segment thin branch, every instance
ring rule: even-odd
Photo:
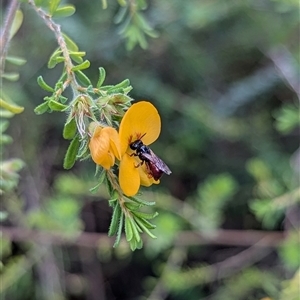
[[[249,230],[217,230],[213,236],[203,235],[196,231],[182,231],[177,234],[174,244],[181,247],[185,246],[202,245],[208,244],[234,246],[276,247],[281,244],[284,239],[284,232],[272,232]],[[82,232],[79,236],[71,237],[67,237],[58,232],[52,232],[41,230],[36,230],[17,227],[7,227],[3,226],[0,229],[4,236],[14,241],[25,242],[29,240],[39,243],[51,243],[55,245],[74,245],[92,248],[98,248],[102,244],[106,246],[112,246],[114,243],[113,239],[107,236],[107,234],[90,232]]]
[[[269,238],[266,236],[250,247],[222,261],[206,267],[211,274],[210,278],[209,278],[208,282],[212,282],[216,280],[223,279],[229,277],[243,269],[250,266],[266,257],[273,250],[266,248],[261,249],[261,248]]]
[[[284,232],[273,232],[254,230],[231,230],[219,229],[212,233],[211,235],[207,234],[203,235],[197,231],[183,231],[178,233],[177,237],[174,242],[178,246],[189,246],[203,244],[223,245],[230,246],[240,246],[245,247],[249,246],[264,247],[276,247],[281,244],[285,237]]]
[[[61,51],[62,49],[62,54],[65,60],[65,66],[68,77],[70,84],[74,93],[78,90],[78,85],[75,76],[74,72],[72,70],[73,65],[66,42],[63,36],[60,25],[55,23],[52,19],[50,15],[40,8],[36,6],[33,0],[28,0],[28,3],[33,7],[36,12],[43,20],[50,30],[54,32],[57,42],[60,47]]]
[[[278,46],[267,53],[265,54],[271,59],[278,70],[280,75],[293,90],[296,94],[298,98],[299,101],[300,99],[300,74],[296,66],[297,66],[297,62],[292,55],[288,49],[284,46]]]
[[[4,27],[1,34],[0,43],[0,76],[3,74],[5,66],[5,62],[6,56],[8,50],[10,38],[10,33],[11,29],[15,16],[17,9],[18,11],[19,5],[19,1],[17,0],[12,0],[8,9],[6,17],[4,24]]]
[[[269,248],[260,248],[266,245],[266,240],[268,240],[268,236],[266,236],[248,248],[220,262],[210,265],[193,268],[186,271],[181,271],[180,276],[180,280],[186,281],[187,288],[195,285],[212,283],[212,282],[229,277],[250,266],[266,257],[273,250]],[[170,288],[166,281],[170,273],[177,273],[186,255],[180,252],[183,248],[174,247],[166,263],[160,278],[151,293],[148,299],[151,300],[163,300],[169,295]]]

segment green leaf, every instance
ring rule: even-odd
[[[78,64],[80,64],[84,61],[83,60],[82,56],[76,55],[77,54],[73,54],[71,55],[70,53],[70,56],[73,61]]]
[[[98,182],[100,183],[97,183],[97,185],[89,189],[89,190],[92,194],[96,194],[102,182]]]
[[[114,23],[117,24],[121,23],[125,16],[128,9],[128,8],[125,4],[125,6],[120,8],[114,18]]]
[[[53,14],[57,9],[61,1],[62,0],[50,0],[49,3],[49,11],[50,15],[54,15]]]
[[[263,226],[269,229],[273,229],[278,223],[279,221],[282,217],[284,213],[284,209],[283,208],[275,209],[272,205],[272,200],[268,199],[253,199],[249,205],[251,210],[259,221],[261,221]]]
[[[149,229],[155,229],[157,226],[153,224],[145,219],[138,218],[140,219],[140,220],[144,225],[146,227]],[[134,218],[136,219],[139,217]]]
[[[129,243],[131,250],[134,251],[137,249],[141,249],[143,246],[143,242],[141,238],[140,241],[138,241],[134,239],[132,239]]]
[[[2,163],[2,168],[4,164],[5,166],[6,164],[6,169],[10,170],[10,172],[18,172],[23,168],[25,164],[24,163],[21,159],[9,159],[11,160],[6,160],[6,161]]]
[[[59,99],[61,103],[66,103],[68,100],[68,98],[61,95],[57,98]]]
[[[144,10],[146,9],[148,5],[146,1],[144,0],[137,0],[137,4],[139,8],[139,9]]]
[[[2,222],[6,220],[8,216],[8,213],[5,211],[0,211],[0,222]]]
[[[34,110],[34,112],[38,115],[40,115],[46,112],[47,112],[47,111],[49,108],[48,102],[43,102],[43,103],[37,106]]]
[[[275,112],[276,124],[275,122],[276,129],[284,134],[288,134],[290,132],[295,128],[300,125],[299,111],[299,107],[298,107],[291,105],[284,105],[280,110]]]
[[[9,111],[5,109],[0,109],[0,116],[3,118],[10,118],[14,116],[14,114]]]
[[[82,84],[86,86],[90,86],[91,85],[91,81],[90,80],[82,71],[78,70],[76,71],[75,72],[75,73],[78,79]]]
[[[37,7],[48,7],[48,4],[49,0],[35,0],[34,2]]]
[[[106,9],[107,7],[107,1],[106,0],[102,0],[102,9]]]
[[[48,68],[50,68],[50,69],[55,67],[58,62],[57,59],[62,53],[63,52],[59,49],[61,48],[59,48],[55,50],[50,57],[48,63]]]
[[[74,14],[76,10],[74,6],[72,5],[66,5],[64,6],[59,8],[55,10],[54,14],[53,12],[53,17],[68,17]]]
[[[141,239],[140,234],[139,234],[137,225],[132,217],[128,217],[129,220],[131,224],[131,226],[133,233],[134,238],[138,243]]]
[[[9,126],[9,122],[7,121],[1,121],[0,124],[0,133],[3,133],[8,127]]]
[[[153,200],[153,202],[149,202],[138,198],[136,197],[129,197],[127,198],[137,203],[139,203],[145,206],[152,206],[156,204]]]
[[[157,215],[158,217],[158,213],[157,212],[151,213],[152,214],[136,211],[134,211],[133,214],[140,218],[147,219],[152,219],[156,217]]]
[[[22,107],[9,103],[2,99],[0,99],[0,107],[5,109],[15,114],[19,114],[19,113],[23,112],[24,108],[25,107]]]
[[[63,165],[64,169],[71,169],[75,163],[77,154],[79,149],[80,144],[79,135],[76,135],[74,139],[71,142],[69,146],[65,156]]]
[[[130,84],[130,80],[128,79],[126,79],[114,86],[115,90],[116,89],[120,88],[123,89],[129,86]]]
[[[10,136],[5,134],[1,134],[0,138],[0,142],[1,146],[3,144],[10,144],[14,141],[13,140]]]
[[[2,76],[1,77],[6,79],[10,81],[17,81],[19,78],[19,73],[14,72],[11,72],[7,73],[2,74]]]
[[[46,91],[50,92],[54,92],[54,89],[47,84],[44,80],[42,76],[40,76],[37,78],[37,82],[40,87]]]
[[[15,65],[20,66],[24,65],[26,62],[27,61],[23,58],[15,56],[7,56],[6,59],[6,61]]]
[[[75,62],[79,64],[83,62],[83,58],[82,57],[86,55],[86,52],[78,52],[78,51],[76,52],[72,51],[74,52],[69,52],[70,56]]]
[[[102,67],[100,67],[99,70],[99,78],[96,86],[98,87],[96,88],[100,88],[105,80],[106,74],[106,72],[104,68]]]
[[[142,205],[132,202],[125,202],[124,205],[131,211],[133,211],[139,209]]]
[[[19,29],[23,21],[23,14],[21,10],[17,10],[15,16],[10,30],[10,34],[9,39],[11,39],[16,33]]]
[[[52,109],[54,111],[64,111],[68,106],[54,100],[50,100],[48,103],[50,109]]]
[[[271,178],[272,178],[272,172],[264,161],[258,158],[252,158],[248,160],[246,164],[246,168],[247,172],[253,176],[258,182],[260,181],[267,180]]]
[[[288,266],[291,270],[295,270],[295,269],[300,267],[299,253],[300,245],[300,238],[299,240],[300,235],[300,231],[298,230],[293,231],[291,230],[286,238],[282,244],[280,245],[279,252],[286,266]]]
[[[140,29],[139,29],[137,30],[136,31],[135,38],[139,43],[139,44],[142,49],[146,49],[148,47],[148,43],[145,37],[145,36],[144,32]]]
[[[133,236],[133,231],[131,225],[131,221],[130,223],[129,217],[125,217],[125,230],[126,240],[128,241],[132,240]]]
[[[136,22],[139,26],[140,27],[144,29],[142,30],[152,31],[152,28],[144,17],[142,13],[137,13],[134,18]]]
[[[63,132],[63,137],[68,140],[73,139],[77,131],[77,127],[76,123],[75,118],[73,118],[67,122],[64,127]]]
[[[112,88],[114,86],[112,85],[105,85],[107,86],[102,86],[101,89],[101,91],[106,91]]]
[[[89,189],[90,192],[94,194],[95,193],[98,191],[100,185],[104,182],[106,175],[106,173],[104,169],[102,169],[102,171],[98,179],[98,181],[97,185]]]
[[[137,241],[135,239],[131,239],[133,240],[130,240],[129,244],[132,251],[135,251],[137,248]]]
[[[116,234],[118,229],[118,223],[119,225],[121,215],[123,214],[120,206],[119,202],[117,202],[114,208],[113,212],[109,229],[108,234],[110,236],[112,236]]]
[[[110,95],[118,93],[123,93],[123,88],[111,88],[113,89],[109,89],[107,92],[108,95]]]
[[[115,242],[113,246],[114,248],[118,246],[119,245],[122,233],[123,226],[124,220],[124,214],[122,213],[120,217],[119,225],[117,233],[117,236]]]
[[[151,238],[155,239],[157,238],[154,234],[153,235],[150,231],[139,218],[135,218],[136,223],[140,226],[143,231],[148,234]]]
[[[126,6],[127,4],[126,0],[118,0],[119,5],[122,6]]]
[[[60,56],[56,58],[56,62],[59,63],[66,61],[64,60],[66,59],[62,56]]]
[[[63,33],[64,34],[62,34],[67,45],[67,47],[70,51],[77,52],[78,52],[79,49],[77,45],[70,37]]]
[[[80,64],[73,67],[72,68],[71,70],[74,71],[82,70],[86,69],[90,67],[90,62],[87,60],[84,61],[84,62]]]

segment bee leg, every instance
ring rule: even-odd
[[[135,168],[137,168],[142,165],[143,165],[144,161],[142,161],[136,165],[135,164]]]
[[[133,153],[129,155],[132,157],[133,156],[139,156],[137,155],[139,154]]]

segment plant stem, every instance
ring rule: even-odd
[[[50,30],[54,32],[57,42],[59,45],[62,51],[63,56],[65,60],[65,65],[67,76],[73,91],[75,94],[78,90],[79,86],[77,83],[74,72],[73,73],[72,69],[74,66],[70,57],[66,42],[61,31],[61,29],[60,25],[55,23],[52,19],[50,15],[40,8],[36,6],[33,0],[28,0],[28,2],[34,9],[37,13],[44,21]]]
[[[17,0],[12,0],[8,9],[6,17],[4,24],[4,27],[1,33],[0,44],[0,76],[4,73],[5,63],[6,56],[9,45],[10,37],[10,32],[15,16],[16,12],[19,7],[19,1]]]
[[[118,199],[120,206],[122,210],[126,217],[127,216],[129,215],[129,212],[126,206],[124,205],[125,201],[122,190],[121,189],[117,180],[117,178],[115,174],[110,170],[108,170],[107,173],[108,180],[110,181],[113,188],[115,189],[119,196]]]

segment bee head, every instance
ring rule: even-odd
[[[140,140],[137,140],[133,142],[130,144],[130,148],[133,150],[136,150],[143,146],[143,142],[139,139]]]

